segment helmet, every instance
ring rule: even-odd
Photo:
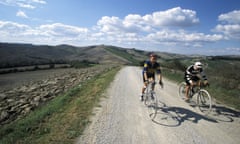
[[[199,69],[200,68],[202,68],[202,63],[200,62],[195,62],[194,66]]]

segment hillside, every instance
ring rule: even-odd
[[[40,65],[53,63],[55,64],[64,63],[68,63],[72,61],[81,61],[86,60],[91,62],[103,64],[107,63],[130,64],[133,62],[123,57],[117,55],[109,51],[109,49],[118,48],[116,47],[102,45],[83,47],[78,47],[67,45],[50,46],[44,45],[19,44],[1,43],[0,44],[0,68],[4,68],[24,66]]]

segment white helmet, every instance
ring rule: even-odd
[[[198,69],[202,68],[202,63],[200,62],[195,62],[194,66],[196,66],[194,67]]]

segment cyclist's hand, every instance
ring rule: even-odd
[[[160,79],[159,83],[162,88],[163,88],[163,83]]]
[[[205,86],[209,86],[209,84],[207,80],[204,80],[204,84]]]
[[[149,80],[145,80],[145,83],[146,85],[149,84]]]

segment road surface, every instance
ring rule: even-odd
[[[159,99],[159,104],[161,107],[158,111],[156,117],[152,120],[149,115],[149,112],[144,104],[138,100],[142,85],[142,81],[141,70],[136,67],[131,67],[127,66],[120,70],[106,93],[107,98],[102,100],[100,109],[96,107],[95,114],[92,118],[92,122],[86,129],[83,135],[79,137],[76,141],[77,144],[211,144],[215,143],[220,144],[240,144],[240,120],[239,113],[219,105],[214,107],[213,112],[208,116],[204,116],[194,105],[186,103],[178,97],[178,86],[173,82],[163,79],[164,85],[164,89],[162,89],[157,84],[155,92]]]

